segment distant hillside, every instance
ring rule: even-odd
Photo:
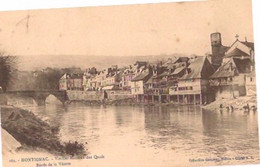
[[[56,55],[52,56],[48,55],[22,56],[17,56],[19,57],[18,62],[18,68],[21,70],[29,70],[42,69],[48,67],[55,67],[59,68],[70,67],[79,67],[83,69],[93,67],[93,66],[97,68],[98,69],[102,69],[108,67],[112,65],[117,65],[120,67],[127,66],[136,62],[137,61],[145,61],[154,62],[158,61],[165,60],[170,57],[175,57],[186,56],[182,54],[173,54],[171,55],[158,55],[136,56],[95,56],[65,55],[60,56]]]

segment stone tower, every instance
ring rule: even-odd
[[[224,48],[227,48],[222,45],[221,33],[217,32],[216,33],[212,33],[210,36],[211,41],[212,55],[212,65],[216,68],[217,68],[221,65],[223,57],[224,57],[226,49]]]

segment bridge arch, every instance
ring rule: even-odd
[[[5,92],[5,94],[9,94],[22,97],[29,97],[33,98],[36,103],[38,106],[45,105],[46,99],[49,95],[53,95],[55,97],[63,104],[68,100],[68,97],[66,91],[50,90],[35,90],[31,91],[15,91]]]
[[[45,103],[48,104],[62,104],[62,102],[55,96],[51,94],[49,94],[46,98]]]

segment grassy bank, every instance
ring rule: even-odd
[[[57,134],[59,129],[56,127],[52,127],[48,124],[37,117],[32,113],[26,110],[10,106],[1,106],[1,118],[2,128],[4,129],[11,135],[21,144],[23,148],[38,149],[36,148],[44,149],[51,153],[55,154],[64,155],[85,155],[85,150],[83,145],[76,142],[64,143],[60,142],[60,141],[56,134]]]

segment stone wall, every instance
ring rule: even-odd
[[[104,96],[103,92],[101,91],[78,91],[68,90],[67,93],[69,100],[76,101],[87,100],[85,101],[92,100],[103,100]],[[131,98],[135,97],[129,92],[127,91],[107,91],[108,95],[108,99],[111,100],[115,100]]]

